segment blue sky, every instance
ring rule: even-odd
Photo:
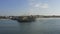
[[[4,16],[15,15],[15,16],[18,15],[16,16],[23,15],[32,15],[30,14],[37,15],[60,15],[60,1],[59,3],[60,0],[0,0],[0,15]]]

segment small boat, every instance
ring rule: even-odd
[[[20,18],[16,21],[21,22],[30,22],[35,21],[35,18],[31,17],[22,17],[24,18]]]

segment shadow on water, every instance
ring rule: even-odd
[[[16,22],[23,23],[31,23],[37,21],[35,20],[33,21],[18,21]]]
[[[33,22],[18,22],[21,23],[31,23],[36,21],[31,21]]]

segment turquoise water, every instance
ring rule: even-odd
[[[39,18],[41,19],[37,19],[35,22],[25,23],[20,23],[15,20],[11,20],[7,19],[8,20],[4,19],[0,20],[0,34],[60,34],[60,18]]]

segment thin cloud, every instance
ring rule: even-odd
[[[48,4],[46,3],[42,4],[41,2],[40,4],[36,4],[34,7],[42,8],[46,8],[44,9],[48,8]]]
[[[29,0],[29,7],[30,5],[29,10],[30,14],[42,14],[46,11],[48,11],[48,7],[49,9],[48,4],[49,3],[38,2],[37,4],[36,0]],[[33,2],[32,3],[32,1],[33,1]]]

